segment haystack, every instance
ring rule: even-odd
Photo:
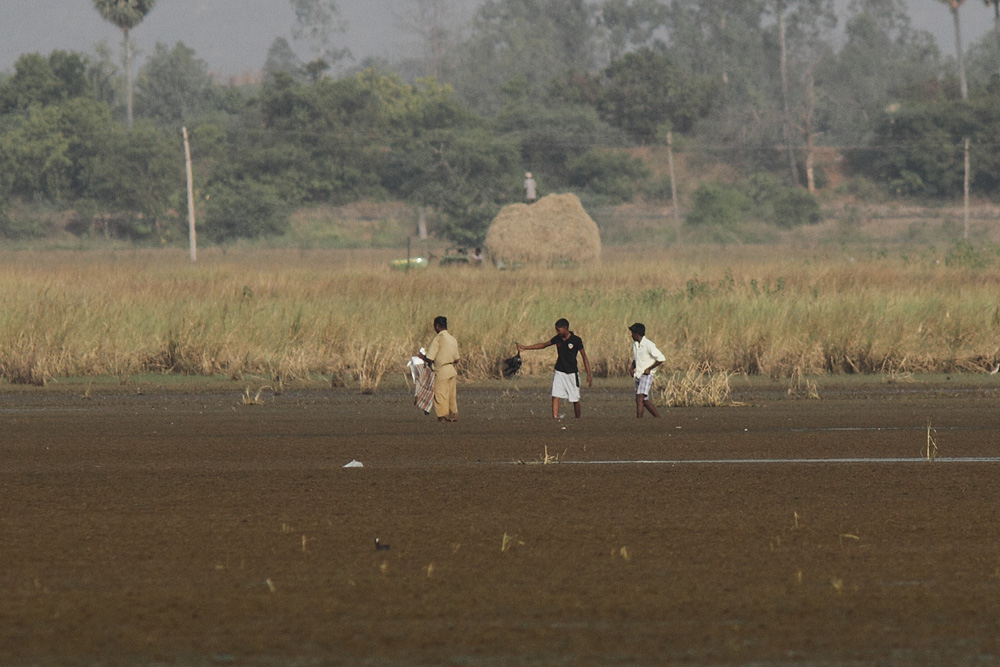
[[[599,259],[601,248],[600,234],[597,225],[585,211],[578,197],[572,194],[551,194],[532,204],[515,204],[504,207],[490,225],[486,239],[486,246],[495,262],[510,265],[519,263],[548,265],[564,263],[580,263]]]

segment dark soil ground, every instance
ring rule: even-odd
[[[821,385],[821,400],[791,397],[781,383],[746,385],[734,396],[744,407],[668,409],[661,420],[636,420],[627,381],[606,381],[584,395],[584,419],[551,420],[546,383],[460,385],[461,422],[440,423],[415,411],[402,385],[369,397],[347,390],[286,388],[280,396],[262,393],[263,405],[243,405],[243,386],[93,386],[0,389],[0,663],[6,665],[300,665],[345,664],[399,665],[726,664],[743,665],[1000,664],[1000,461],[960,459],[1000,457],[1000,382],[939,379],[908,384]],[[925,461],[929,421],[939,460]],[[541,466],[546,450],[563,462]],[[364,463],[361,469],[343,469],[352,458]]]

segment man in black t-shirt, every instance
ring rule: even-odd
[[[570,330],[567,319],[560,319],[555,323],[556,335],[550,340],[532,345],[518,345],[518,351],[543,349],[553,345],[557,346],[557,359],[552,387],[552,410],[553,418],[559,419],[559,403],[560,397],[569,401],[573,404],[576,419],[581,416],[579,371],[577,361],[577,355],[581,355],[587,375],[587,387],[592,387],[592,378],[589,360],[585,351],[583,341]]]

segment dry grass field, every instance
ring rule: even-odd
[[[276,383],[321,375],[334,384],[374,391],[385,373],[399,366],[433,335],[429,324],[436,314],[446,315],[463,348],[463,375],[469,380],[496,377],[500,361],[513,352],[513,341],[534,342],[551,337],[555,319],[565,316],[585,342],[598,377],[622,376],[630,353],[626,325],[640,320],[667,356],[666,372],[683,374],[693,369],[784,378],[847,373],[878,373],[890,378],[909,373],[985,372],[997,362],[1000,309],[995,296],[1000,274],[996,256],[972,246],[860,255],[850,250],[698,246],[648,250],[625,246],[606,249],[600,262],[555,269],[526,268],[513,271],[437,267],[405,273],[388,268],[400,251],[353,251],[218,249],[203,251],[196,267],[179,251],[8,252],[0,257],[0,375],[9,382],[38,384],[69,376],[115,376],[124,381],[139,373],[265,375]],[[551,354],[526,355],[525,374],[546,374]]]

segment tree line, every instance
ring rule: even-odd
[[[71,231],[148,241],[183,235],[184,181],[180,127],[191,131],[203,235],[218,241],[282,233],[295,207],[395,198],[436,211],[438,234],[461,243],[479,243],[499,206],[520,199],[522,172],[533,171],[545,190],[574,189],[604,203],[666,199],[670,187],[628,148],[661,144],[671,135],[683,151],[735,167],[744,178],[691,191],[688,224],[736,224],[746,215],[792,225],[814,221],[825,178],[816,153],[830,147],[842,157],[856,187],[894,196],[952,198],[962,191],[964,140],[969,138],[970,187],[981,196],[994,196],[1000,184],[995,135],[1000,134],[1000,37],[988,36],[950,59],[941,53],[930,34],[913,29],[902,0],[852,0],[841,32],[830,0],[485,0],[468,20],[458,21],[458,0],[409,0],[399,22],[420,46],[408,58],[353,63],[337,39],[346,29],[332,0],[291,0],[296,16],[292,42],[278,37],[268,50],[259,81],[219,83],[190,47],[157,44],[132,80],[129,32],[155,4],[97,0],[94,7],[124,31],[125,63],[105,46],[92,55],[63,51],[24,54],[0,80],[0,233],[10,238],[44,234],[30,214],[40,206],[72,211]],[[115,14],[117,4],[141,13]]]

